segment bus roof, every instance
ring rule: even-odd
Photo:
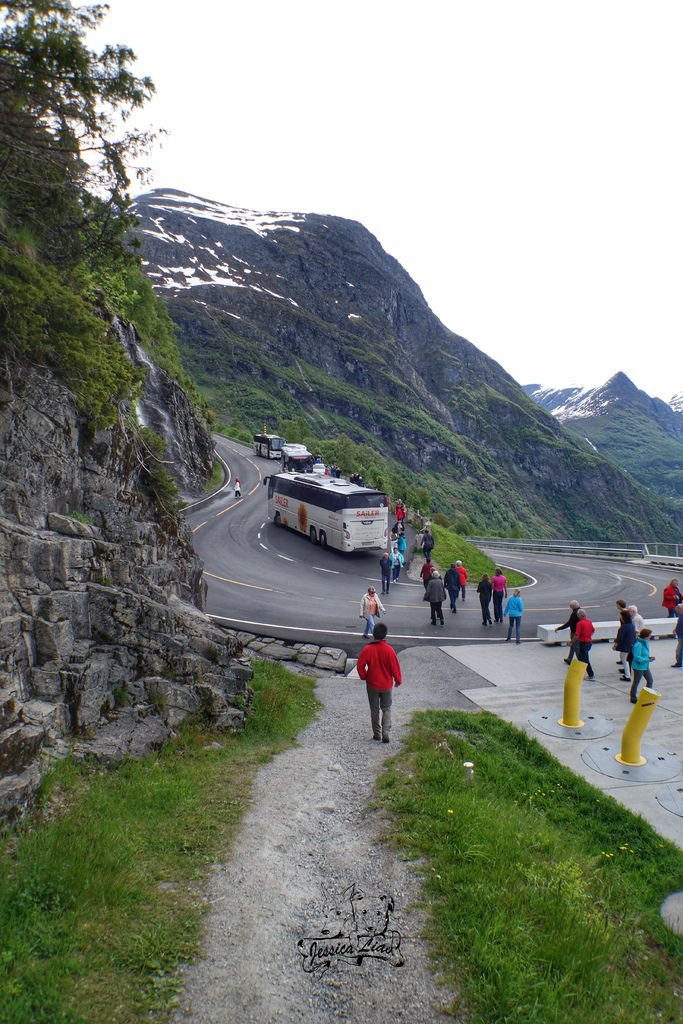
[[[328,477],[323,475],[303,475],[288,473],[272,474],[274,478],[290,481],[296,481],[314,488],[323,489],[343,494],[354,494],[359,492],[381,494],[385,493],[374,488],[362,487],[343,478]]]

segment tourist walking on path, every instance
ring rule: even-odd
[[[402,682],[401,670],[395,651],[385,640],[388,630],[384,623],[377,623],[373,630],[373,642],[362,649],[356,666],[359,677],[365,681],[370,709],[373,740],[386,742],[390,742],[392,691],[394,686],[400,686]]]
[[[655,660],[654,656],[650,656],[649,639],[653,631],[645,626],[640,632],[633,646],[633,659],[632,663],[633,677],[630,694],[631,703],[637,704],[639,684],[644,677],[649,688],[653,687],[653,677],[649,666],[651,662]]]
[[[389,591],[392,573],[392,562],[388,552],[385,552],[379,561],[381,577],[382,594],[388,594]]]
[[[663,593],[662,606],[666,608],[670,618],[675,617],[675,608],[681,601],[683,597],[679,588],[679,582],[678,578],[673,578],[668,585],[664,588]]]
[[[566,622],[555,628],[554,633],[569,628],[570,632],[570,647],[568,655],[564,660],[566,664],[570,664],[577,651],[577,643],[575,633],[576,624],[578,620],[578,613],[580,606],[578,600],[572,600],[569,604],[570,614]]]
[[[493,625],[490,613],[490,604],[492,593],[492,586],[488,574],[484,572],[477,587],[477,592],[479,596],[482,614],[482,625]]]
[[[628,606],[627,610],[631,616],[631,618],[636,630],[637,635],[643,627],[644,629],[645,623],[643,617],[639,614],[637,606],[633,605]]]
[[[430,558],[435,543],[434,538],[428,526],[427,526],[424,531],[422,539],[422,548],[425,559]]]
[[[579,609],[578,614],[578,619],[575,632],[577,641],[577,660],[587,664],[587,674],[589,679],[594,679],[594,672],[590,660],[589,653],[592,646],[592,637],[594,633],[594,626],[591,620],[587,617],[586,613],[583,609]]]
[[[407,550],[407,541],[405,533],[400,533],[396,545],[399,552],[403,557],[405,563],[405,559]]]
[[[428,583],[426,588],[425,597],[430,603],[431,618],[431,625],[436,626],[436,619],[438,618],[441,626],[444,626],[444,621],[442,604],[446,597],[446,593],[439,572],[434,570]]]
[[[517,645],[521,643],[521,622],[524,609],[524,603],[519,589],[516,589],[506,602],[503,614],[509,617],[508,631],[506,641],[510,641],[514,627]]]
[[[676,606],[675,611],[677,618],[677,622],[674,628],[673,634],[677,640],[675,652],[674,662],[671,667],[676,668],[683,668],[683,602]]]
[[[457,613],[457,599],[460,588],[460,578],[455,563],[451,563],[450,567],[446,572],[444,578],[444,585],[449,594],[451,612]]]
[[[456,560],[456,566],[460,579],[460,598],[463,603],[465,603],[466,593],[466,585],[468,577],[468,573],[466,569],[463,565],[462,561]]]
[[[429,581],[434,570],[434,567],[429,557],[425,561],[420,571],[420,576],[423,582],[424,587],[426,592]]]
[[[630,672],[630,658],[634,643],[637,635],[635,626],[628,610],[624,610],[621,615],[621,621],[619,627],[613,646],[613,650],[618,651],[620,656],[621,679],[630,682],[631,677]]]
[[[398,582],[400,575],[400,571],[404,564],[404,558],[398,549],[397,545],[393,545],[391,554],[392,572],[392,582]]]
[[[495,573],[491,579],[494,615],[494,621],[497,623],[502,623],[504,618],[503,607],[503,601],[508,598],[507,580],[503,573],[501,568],[497,566]]]
[[[370,585],[366,593],[361,600],[360,607],[360,618],[364,618],[366,621],[363,637],[367,639],[372,636],[375,624],[375,620],[385,613],[385,609],[377,596],[374,586]]]

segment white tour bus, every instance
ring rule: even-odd
[[[268,485],[268,513],[275,524],[287,526],[309,537],[311,542],[346,552],[367,549],[388,549],[388,497],[380,491],[355,485],[344,479],[313,475],[293,475],[289,472],[267,476],[263,482]]]
[[[255,454],[262,457],[270,459],[280,459],[282,448],[286,443],[285,439],[278,435],[262,433],[264,434],[253,434],[253,441]]]
[[[303,444],[285,443],[281,449],[281,454],[282,469],[297,472],[312,472],[314,463],[314,457]]]

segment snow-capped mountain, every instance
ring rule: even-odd
[[[683,394],[674,395],[670,403],[652,397],[636,387],[626,374],[619,372],[598,388],[575,387],[553,388],[532,384],[522,387],[526,394],[578,436],[590,449],[601,453],[629,472],[644,485],[669,497],[683,498]]]
[[[603,415],[617,401],[635,401],[644,406],[651,405],[651,412],[658,418],[666,419],[672,411],[676,415],[683,413],[683,393],[675,394],[668,404],[658,398],[653,398],[637,388],[626,374],[620,371],[604,384],[594,388],[589,388],[578,385],[558,388],[536,384],[523,385],[523,390],[535,402],[563,423],[569,420]],[[683,440],[683,435],[675,419],[669,424],[669,431]]]

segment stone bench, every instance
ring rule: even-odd
[[[569,639],[569,630],[565,629],[556,633],[555,629],[558,624],[538,624],[537,629],[537,638],[547,645],[566,643]],[[653,631],[653,637],[657,638],[670,637],[672,633],[676,622],[675,618],[645,619],[645,625]],[[593,622],[594,627],[593,642],[605,640],[614,641],[619,625],[618,621]]]

